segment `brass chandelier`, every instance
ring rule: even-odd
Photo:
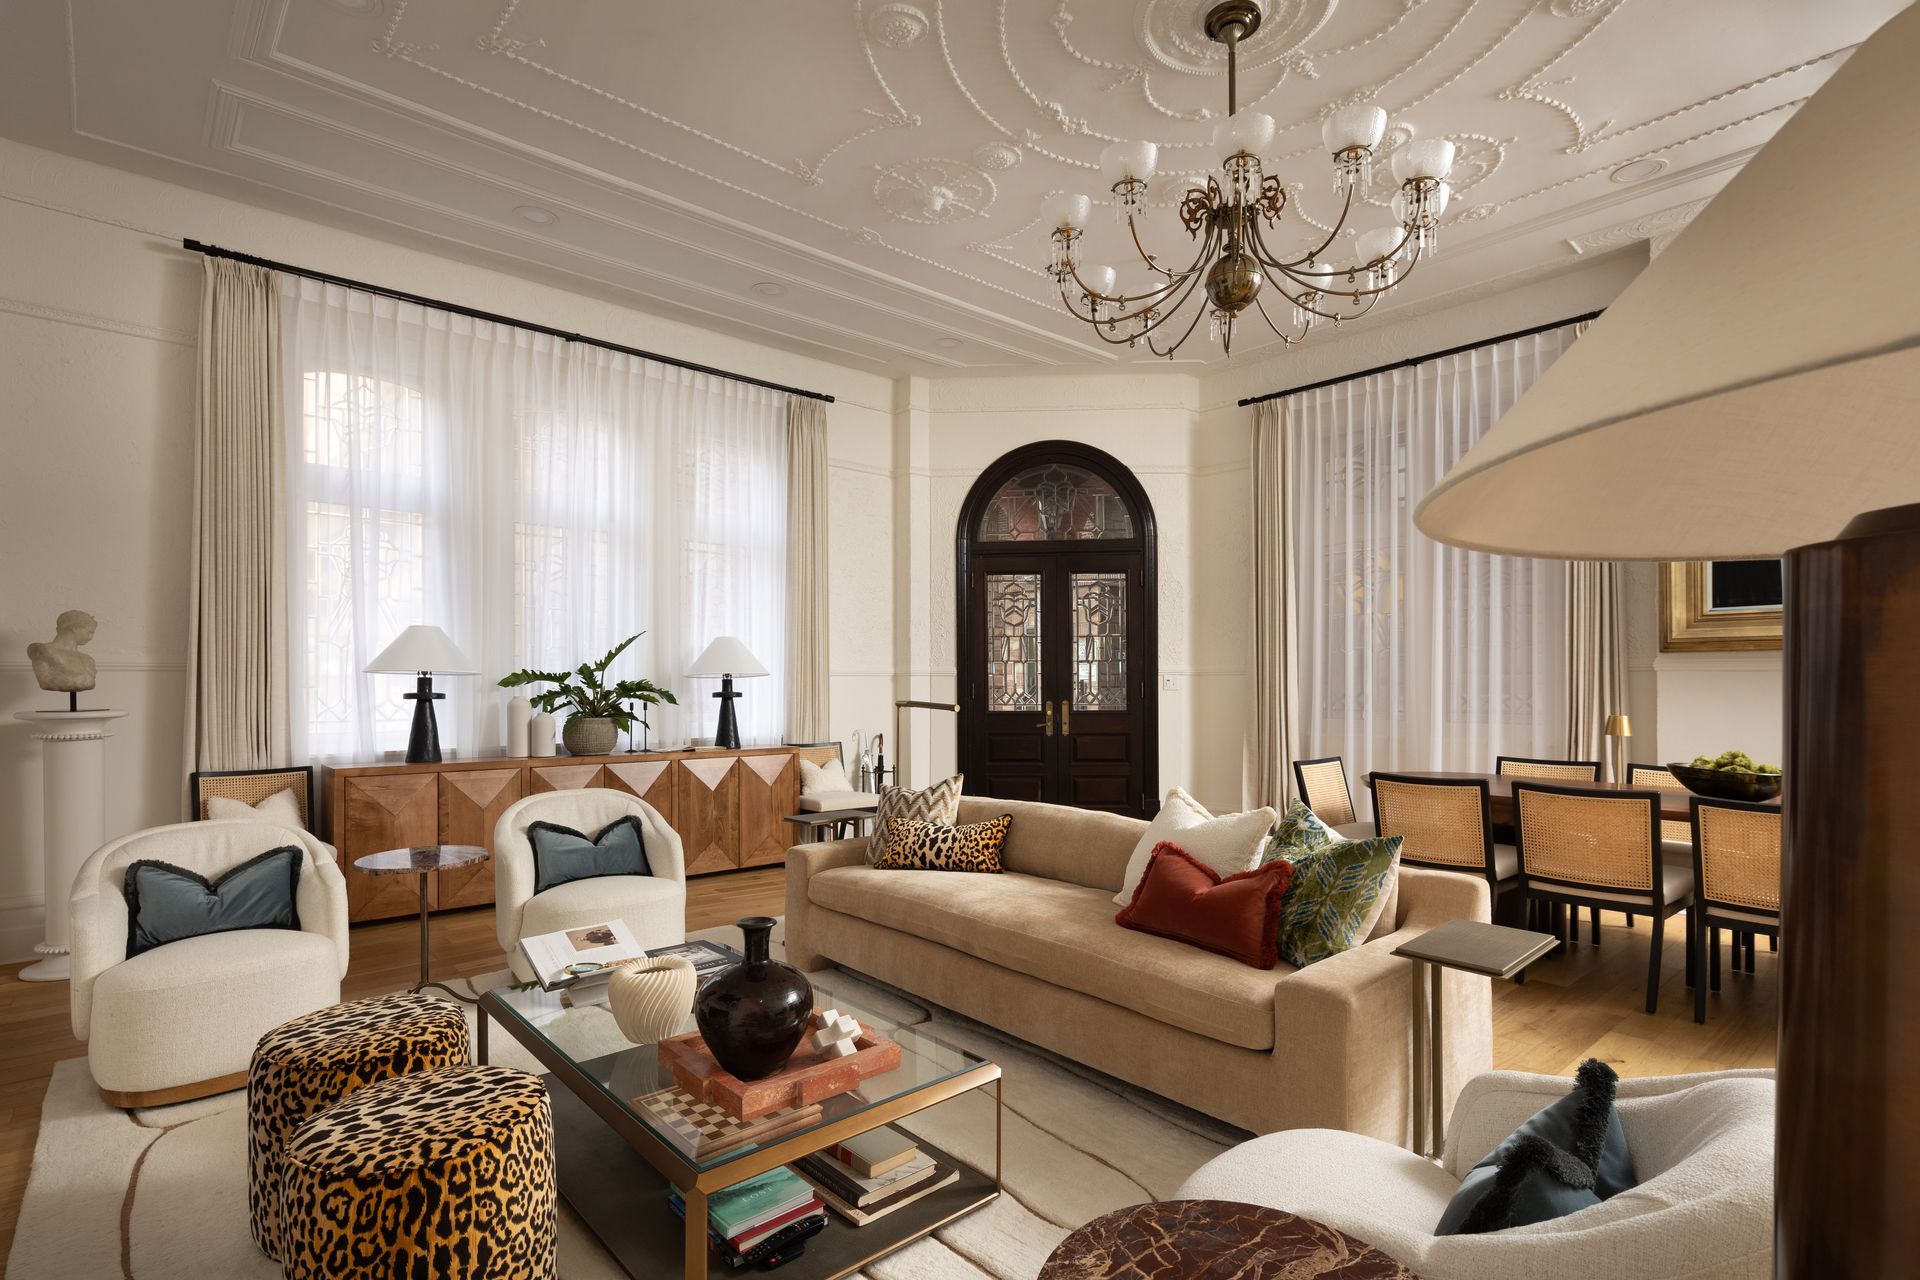
[[[1448,204],[1455,145],[1441,138],[1408,142],[1394,153],[1391,169],[1401,188],[1391,204],[1396,222],[1358,235],[1352,264],[1323,261],[1347,224],[1358,190],[1370,181],[1374,156],[1387,127],[1386,111],[1366,104],[1334,108],[1323,121],[1322,138],[1334,161],[1336,192],[1345,194],[1339,218],[1317,247],[1287,260],[1267,248],[1264,236],[1278,226],[1289,198],[1278,177],[1263,172],[1261,157],[1276,133],[1273,118],[1261,112],[1237,112],[1236,46],[1259,28],[1263,14],[1258,0],[1221,0],[1203,21],[1206,36],[1227,46],[1228,115],[1214,129],[1222,173],[1183,193],[1177,216],[1200,250],[1184,270],[1165,267],[1142,244],[1137,221],[1158,158],[1152,142],[1115,142],[1103,151],[1100,166],[1113,194],[1115,218],[1124,217],[1135,249],[1155,279],[1143,293],[1116,292],[1117,274],[1112,266],[1081,264],[1077,251],[1092,206],[1088,196],[1063,192],[1048,199],[1052,249],[1049,271],[1060,287],[1063,305],[1107,343],[1132,347],[1144,341],[1156,356],[1170,357],[1194,332],[1202,315],[1230,355],[1236,321],[1251,306],[1286,345],[1302,340],[1318,324],[1364,316],[1424,258],[1437,251],[1437,225]],[[1204,296],[1178,337],[1162,349],[1154,333],[1178,317],[1202,285]],[[1276,323],[1261,295],[1268,283],[1290,304],[1287,328]]]

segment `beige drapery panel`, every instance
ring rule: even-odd
[[[220,770],[270,767],[291,764],[287,613],[285,450],[277,289],[270,271],[252,265],[205,257],[200,328],[185,729],[188,767]]]
[[[1621,567],[1615,562],[1573,562],[1569,564],[1567,629],[1568,705],[1567,759],[1606,761],[1604,727],[1608,716],[1628,712],[1624,635],[1624,608]]]
[[[1290,447],[1283,401],[1269,400],[1253,406],[1251,445],[1253,554],[1252,563],[1252,666],[1253,705],[1243,782],[1243,799],[1248,806],[1283,807],[1291,787],[1292,732],[1295,698],[1295,654],[1290,637],[1294,613],[1294,583],[1287,543],[1287,496],[1289,489]]]
[[[828,514],[829,486],[825,403],[808,397],[788,397],[788,550],[787,739],[798,742],[826,741],[829,736],[830,686],[828,580]]]
[[[1604,777],[1607,760],[1605,726],[1608,716],[1628,713],[1625,653],[1625,609],[1621,568],[1614,562],[1569,562],[1567,630],[1568,712],[1567,759],[1602,761]],[[1573,329],[1576,340],[1590,329],[1591,321],[1581,321]]]

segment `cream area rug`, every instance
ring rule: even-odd
[[[872,1280],[1032,1280],[1053,1248],[1074,1227],[1121,1206],[1169,1197],[1194,1168],[1249,1135],[850,972],[834,970],[811,976],[821,999],[861,1007],[929,1030],[1002,1066],[1005,1097],[1002,1198],[859,1273]],[[241,1091],[169,1108],[125,1112],[100,1101],[82,1058],[58,1063],[46,1096],[34,1159],[6,1275],[11,1280],[277,1280],[281,1269],[256,1251],[248,1227],[245,1105]],[[994,1155],[991,1091],[977,1090],[914,1116],[902,1126],[985,1170]],[[625,1274],[568,1208],[562,1208],[559,1273],[567,1280],[623,1280]],[[496,1024],[490,1028],[490,1061],[537,1070],[534,1061]],[[738,930],[728,928],[693,935],[739,946]],[[474,981],[479,989],[510,979],[505,971]],[[638,1206],[638,1212],[669,1213],[663,1204]]]

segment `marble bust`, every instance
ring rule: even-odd
[[[98,625],[92,615],[82,610],[73,609],[62,612],[56,620],[56,635],[51,641],[30,643],[26,649],[39,687],[46,691],[75,693],[94,689],[96,682],[96,665],[94,659],[81,651],[81,647],[90,642]]]

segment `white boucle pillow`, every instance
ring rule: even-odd
[[[801,795],[813,795],[827,793],[846,793],[854,790],[839,759],[830,759],[821,765],[803,758],[799,762]]]
[[[240,800],[218,796],[208,797],[205,803],[206,818],[210,820],[260,820],[297,829],[304,829],[298,802],[291,790],[283,789],[266,797],[256,805],[251,806]]]
[[[1112,901],[1123,906],[1128,905],[1147,869],[1153,850],[1162,841],[1170,841],[1224,878],[1255,868],[1263,842],[1278,818],[1273,808],[1266,808],[1216,817],[1180,787],[1172,788],[1131,854],[1121,889]]]

